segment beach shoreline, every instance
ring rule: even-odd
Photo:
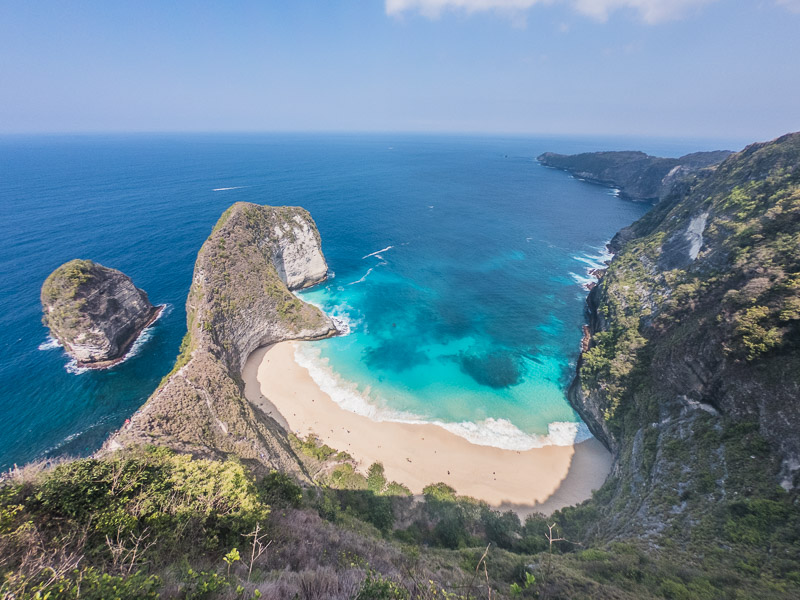
[[[360,472],[364,473],[373,462],[382,462],[387,479],[404,484],[416,495],[428,484],[443,482],[457,490],[458,494],[474,497],[502,510],[513,510],[522,516],[537,512],[545,514],[586,500],[604,482],[612,464],[611,455],[595,437],[572,446],[546,446],[525,451],[509,450],[475,444],[434,424],[414,424],[374,420],[345,410],[318,387],[306,369],[296,363],[294,356],[296,342],[282,342],[254,351],[248,359],[242,372],[247,399],[279,423],[281,427],[303,438],[312,432],[322,442],[353,457]]]

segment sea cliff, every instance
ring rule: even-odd
[[[730,155],[731,151],[719,151],[691,153],[676,159],[651,156],[639,151],[610,151],[565,155],[548,152],[540,155],[537,159],[543,165],[564,170],[579,178],[619,188],[621,196],[636,201],[659,201],[671,193],[676,186],[692,178],[705,175],[714,167]]]
[[[299,300],[291,291],[320,282],[327,276],[327,265],[321,251],[319,234],[311,216],[303,208],[262,206],[238,202],[225,211],[198,253],[187,303],[187,332],[174,368],[140,410],[104,446],[104,452],[136,444],[151,443],[198,455],[218,458],[233,454],[254,464],[293,473],[302,478],[304,474],[286,439],[286,433],[268,416],[255,409],[244,397],[241,370],[249,354],[259,347],[286,340],[317,339],[336,334],[335,326],[320,310]]]
[[[52,335],[77,362],[78,366],[88,368],[103,368],[111,366],[122,360],[142,331],[156,319],[163,307],[153,307],[144,291],[134,286],[130,278],[118,270],[105,267],[90,260],[76,259],[63,264],[51,273],[42,285],[41,296],[44,323],[49,329]]]
[[[786,511],[800,482],[800,251],[800,134],[791,134],[768,143],[754,144],[724,160],[713,172],[662,200],[648,215],[616,236],[611,248],[618,253],[588,299],[590,339],[569,392],[570,400],[596,434],[615,454],[616,462],[609,481],[591,504],[602,515],[591,528],[603,539],[639,538],[697,549],[699,540],[716,537],[715,543],[736,544],[746,539],[747,522],[765,502],[776,515],[764,519],[759,539],[766,540],[788,522]],[[798,558],[796,545],[789,554]]]

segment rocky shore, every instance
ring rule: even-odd
[[[76,259],[61,265],[44,282],[41,292],[44,324],[50,329],[51,336],[63,346],[68,354],[76,360],[79,367],[96,369],[107,368],[122,361],[139,335],[157,319],[164,307],[152,305],[144,291],[134,286],[130,278],[118,270],[109,268],[89,260]]]

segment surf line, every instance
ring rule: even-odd
[[[394,246],[390,245],[385,248],[382,249],[364,256],[363,258],[362,256],[362,260],[379,254],[388,250],[392,249]]]
[[[251,186],[237,186],[233,187],[226,187],[213,189],[212,191],[217,192],[222,191],[226,191],[239,189],[243,189]]]

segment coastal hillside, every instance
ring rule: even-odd
[[[780,555],[769,569],[797,568],[800,555],[797,534],[798,512],[794,503],[800,479],[800,136],[797,132],[768,143],[754,144],[725,160],[712,174],[680,193],[669,196],[641,220],[618,234],[611,243],[616,255],[598,286],[589,294],[590,332],[569,397],[598,437],[613,451],[618,461],[610,479],[591,504],[598,517],[593,532],[602,539],[646,539],[699,552],[707,543]]]
[[[611,151],[565,155],[547,152],[539,156],[537,160],[543,165],[567,171],[579,178],[620,188],[620,196],[637,201],[660,201],[670,194],[675,186],[691,177],[704,174],[705,170],[717,165],[730,155],[731,151],[719,151],[691,153],[676,159],[651,156],[639,151]]]
[[[701,178],[684,183],[635,224],[619,232],[611,244],[616,255],[587,300],[590,320],[569,398],[594,433],[614,453],[613,473],[592,499],[548,516],[501,512],[442,483],[429,484],[415,500],[403,486],[388,480],[380,462],[361,475],[346,450],[287,435],[242,397],[241,364],[252,349],[275,340],[330,335],[336,330],[321,312],[296,300],[284,282],[305,285],[326,275],[314,223],[303,209],[236,204],[224,214],[199,253],[187,306],[189,330],[177,366],[138,414],[93,458],[15,469],[0,484],[0,596],[11,598],[282,598],[362,600],[545,598],[649,599],[796,598],[800,595],[799,425],[800,415],[800,133],[747,147]]]
[[[303,472],[286,439],[286,435],[271,418],[256,411],[244,397],[241,370],[250,353],[262,346],[289,339],[317,339],[337,333],[333,323],[318,309],[299,300],[291,291],[318,283],[327,277],[327,265],[321,251],[319,234],[308,212],[297,207],[270,207],[238,202],[226,210],[199,251],[187,303],[187,332],[174,368],[146,403],[104,447],[104,453],[126,446],[151,443],[198,455],[221,458],[230,455],[303,477]]]

